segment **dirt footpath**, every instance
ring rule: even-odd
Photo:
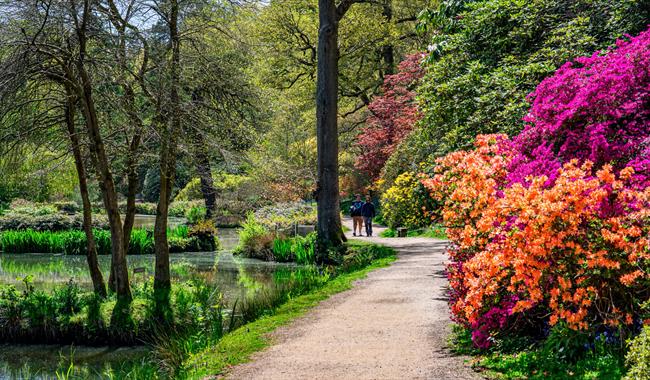
[[[398,238],[386,239],[361,237],[396,248],[399,253],[398,260],[389,267],[374,271],[365,279],[357,282],[353,289],[333,296],[290,325],[278,329],[271,335],[275,343],[266,350],[255,355],[253,361],[233,368],[228,378],[233,379],[461,379],[482,379],[480,375],[471,370],[465,362],[466,358],[453,355],[446,347],[451,325],[445,294],[446,280],[443,271],[446,258],[444,251],[447,242],[423,238]],[[377,235],[381,230],[375,229]]]

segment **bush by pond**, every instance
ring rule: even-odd
[[[288,237],[294,234],[295,225],[314,225],[316,221],[315,206],[300,202],[295,203],[280,204],[263,208],[254,213],[249,213],[239,233],[240,242],[234,252],[241,256],[269,261],[313,263],[314,254],[313,249],[314,237],[305,237],[297,236],[293,238]]]
[[[13,230],[25,230],[29,229],[37,231],[62,231],[75,229],[79,230],[83,228],[83,218],[81,214],[75,214],[71,215],[64,213],[57,212],[46,214],[37,214],[35,215],[18,212],[14,210],[8,210],[4,215],[0,216],[0,231]],[[93,227],[97,229],[108,229],[108,222],[106,217],[102,215],[93,215]]]
[[[270,230],[277,230],[282,232],[285,230],[292,229],[294,225],[315,225],[317,220],[316,209],[316,205],[311,203],[301,202],[292,202],[288,203],[282,203],[264,207],[257,210],[254,214],[256,220]]]
[[[38,231],[37,230],[4,231],[0,232],[0,250],[5,253],[60,253],[68,255],[85,255],[87,251],[87,241],[85,233],[79,230],[59,231]],[[168,231],[168,241],[171,253],[190,252],[213,251],[218,247],[218,241],[214,227],[199,225],[193,227],[179,226]],[[153,231],[145,229],[133,229],[131,236],[128,254],[132,255],[149,254],[154,254],[154,246]],[[110,232],[106,230],[93,230],[98,254],[111,254],[111,243]]]

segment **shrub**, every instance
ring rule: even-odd
[[[275,231],[284,231],[293,228],[294,224],[311,225],[316,225],[316,208],[314,204],[303,202],[291,202],[289,203],[281,203],[261,208],[254,213],[254,215],[258,222],[265,226],[267,229]]]
[[[391,228],[403,227],[412,228],[424,227],[431,224],[431,218],[427,210],[433,210],[430,200],[427,196],[426,190],[422,184],[418,175],[411,172],[406,172],[398,176],[393,186],[388,189],[382,196],[381,201],[381,208],[384,222]]]
[[[421,150],[427,154],[445,154],[458,149],[470,149],[473,138],[479,134],[505,133],[512,136],[522,130],[521,120],[528,112],[529,106],[526,97],[542,81],[568,60],[609,46],[626,33],[637,33],[647,28],[650,12],[645,0],[547,0],[525,1],[499,0],[476,0],[472,1],[441,1],[434,10],[422,12],[423,26],[428,22],[431,29],[430,57],[423,83],[418,92],[423,120],[420,124],[423,143],[430,143],[429,149]]]
[[[277,237],[273,240],[273,244],[272,248],[274,260],[280,262],[294,262],[305,265],[308,264],[313,264],[315,261],[315,255],[316,233],[314,231],[305,237],[299,236],[291,238],[281,237]]]
[[[488,332],[502,329],[515,315],[535,319],[547,314],[551,326],[562,320],[573,329],[585,329],[602,325],[631,325],[640,315],[639,305],[647,295],[648,277],[641,271],[648,267],[650,256],[647,251],[650,226],[646,218],[649,210],[650,188],[640,192],[630,188],[631,169],[623,171],[617,178],[608,165],[592,176],[590,162],[578,167],[576,160],[559,169],[555,182],[549,186],[545,176],[531,178],[529,188],[517,183],[509,187],[504,186],[507,160],[499,154],[497,139],[480,137],[477,151],[453,154],[441,161],[441,172],[426,182],[435,197],[446,200],[443,212],[448,234],[454,245],[450,252],[452,263],[449,268],[452,310],[456,318],[474,328],[477,345],[487,344]],[[613,215],[604,212],[610,208],[627,211]],[[631,297],[633,302],[620,302]]]
[[[207,209],[203,206],[192,206],[192,207],[188,209],[185,213],[185,219],[186,217],[188,223],[191,224],[196,224],[206,219],[206,215]]]
[[[35,215],[23,214],[10,210],[0,217],[0,231],[11,230],[25,230],[29,229],[39,231],[61,231],[73,229],[83,229],[83,218],[81,214],[69,215],[61,213],[56,213],[41,215]],[[93,215],[93,228],[104,229],[108,228],[108,223],[106,217],[101,215]]]
[[[629,368],[629,370],[625,378],[627,380],[638,380],[650,378],[650,325],[645,325],[640,334],[635,338],[628,342],[629,351],[626,355],[626,363]]]
[[[261,258],[265,260],[272,258],[272,246],[275,234],[270,231],[266,226],[259,222],[253,213],[249,213],[239,232],[239,244],[235,249],[235,253],[247,257]]]
[[[424,57],[424,53],[417,53],[409,56],[399,64],[399,72],[385,77],[381,95],[374,97],[368,108],[371,115],[356,139],[356,145],[361,148],[362,153],[356,158],[355,167],[369,176],[373,180],[378,178],[385,163],[401,140],[411,131],[418,119],[417,105],[415,101],[415,93],[414,88],[425,73],[420,64]]]
[[[217,238],[217,230],[214,225],[212,221],[208,221],[204,220],[195,224],[190,227],[189,231],[186,232],[188,238],[196,240],[197,245],[196,250],[199,251],[213,251],[217,250],[219,246],[219,242]]]
[[[650,58],[650,34],[649,30],[627,42],[618,42],[618,48],[606,54],[576,60],[576,64],[563,66],[555,77],[545,80],[538,88],[525,131],[511,141],[504,135],[477,136],[474,150],[452,153],[439,160],[433,176],[423,181],[432,197],[443,204],[442,214],[452,246],[449,252],[452,263],[448,267],[451,309],[455,319],[473,330],[474,343],[480,347],[488,346],[492,335],[500,330],[525,325],[564,324],[571,329],[592,331],[615,327],[629,332],[635,323],[647,317],[640,305],[648,300],[650,281],[650,191],[646,171],[647,153],[643,143],[649,134],[648,109],[650,76],[647,69]]]
[[[509,169],[509,182],[523,183],[529,175],[545,175],[552,181],[563,163],[575,158],[583,162],[587,160],[592,161],[594,172],[609,163],[616,172],[630,165],[634,170],[633,178],[639,188],[650,186],[650,72],[650,29],[627,41],[619,40],[616,48],[605,53],[597,52],[589,57],[581,57],[565,64],[552,76],[544,80],[530,96],[532,103],[530,111],[524,119],[527,124],[523,132],[513,139],[513,147],[516,152]]]

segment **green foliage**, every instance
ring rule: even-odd
[[[280,232],[293,232],[294,225],[315,225],[317,220],[316,209],[316,205],[312,203],[302,202],[291,202],[289,203],[280,203],[273,205],[260,208],[254,214],[255,218],[269,230],[276,230]]]
[[[217,237],[217,230],[212,221],[204,220],[193,225],[187,230],[175,230],[175,235],[181,232],[185,233],[184,238],[192,240],[196,242],[196,246],[195,251],[216,251],[219,247],[219,241]]]
[[[569,379],[620,379],[625,372],[620,346],[605,339],[591,337],[562,327],[552,328],[549,338],[540,342],[526,336],[511,335],[504,333],[497,337],[494,345],[487,352],[476,349],[472,341],[471,330],[454,324],[450,345],[456,354],[476,356],[473,366],[489,378],[500,379],[535,379],[539,380],[550,379],[558,380]]]
[[[74,202],[57,202],[48,204],[42,203],[35,203],[23,200],[14,200],[9,207],[0,217],[0,231],[7,230],[23,230],[30,229],[40,231],[58,231],[83,228],[83,217],[79,212],[79,206]],[[95,228],[102,229],[108,228],[107,217],[100,215],[95,215],[93,218],[93,225]]]
[[[266,259],[272,255],[271,246],[273,244],[274,234],[266,226],[259,222],[253,213],[249,213],[239,232],[239,244],[235,249],[235,253],[247,257],[257,257]]]
[[[431,223],[431,217],[427,211],[435,209],[426,190],[415,173],[410,172],[406,172],[398,176],[393,186],[384,192],[381,199],[381,206],[383,218],[387,225],[393,229],[399,227],[416,228],[429,226]]]
[[[205,220],[206,216],[206,208],[203,206],[194,206],[192,207],[186,211],[185,216],[186,219],[189,224],[196,224],[200,222]]]
[[[72,198],[76,190],[77,180],[73,161],[70,156],[61,160],[60,153],[46,148],[35,146],[28,143],[24,145],[18,145],[10,154],[4,153],[0,158],[0,204],[7,204],[16,198],[28,199],[32,201],[43,202],[59,199]]]
[[[315,264],[315,255],[316,233],[312,232],[305,237],[297,236],[292,238],[276,237],[273,241],[273,245],[272,249],[274,258],[275,261],[284,262],[295,262],[299,264]]]
[[[371,244],[367,244],[359,242],[351,242],[346,245],[347,250],[342,259],[342,264],[336,269],[345,273],[355,271],[368,266],[374,261],[394,257],[396,252],[391,248],[384,246]]]
[[[650,379],[650,326],[645,325],[638,336],[628,342],[628,348],[629,350],[626,355],[626,363],[629,369],[629,370],[625,378],[627,380],[633,380]]]
[[[429,227],[414,229],[409,229],[407,232],[407,237],[425,237],[437,239],[447,239],[447,238],[444,226],[439,224],[435,224]],[[391,228],[387,228],[387,229],[381,232],[379,237],[386,237],[390,238],[397,237],[397,231]]]
[[[85,255],[87,251],[87,241],[85,233],[79,230],[59,231],[55,232],[49,231],[36,231],[30,229],[17,231],[0,231],[0,251],[7,253],[61,253],[69,255]],[[216,233],[213,226],[213,230],[212,240],[206,237],[207,231],[197,230],[192,234],[187,227],[180,226],[167,232],[171,252],[185,252],[214,251],[218,245],[215,239]],[[146,229],[133,229],[128,254],[133,255],[154,254],[153,232]],[[105,230],[93,230],[98,254],[111,254],[111,243],[110,232]]]

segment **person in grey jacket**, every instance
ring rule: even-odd
[[[376,214],[375,206],[373,204],[370,196],[366,194],[366,200],[361,209],[361,213],[365,225],[366,235],[371,238],[372,235],[372,221]]]

